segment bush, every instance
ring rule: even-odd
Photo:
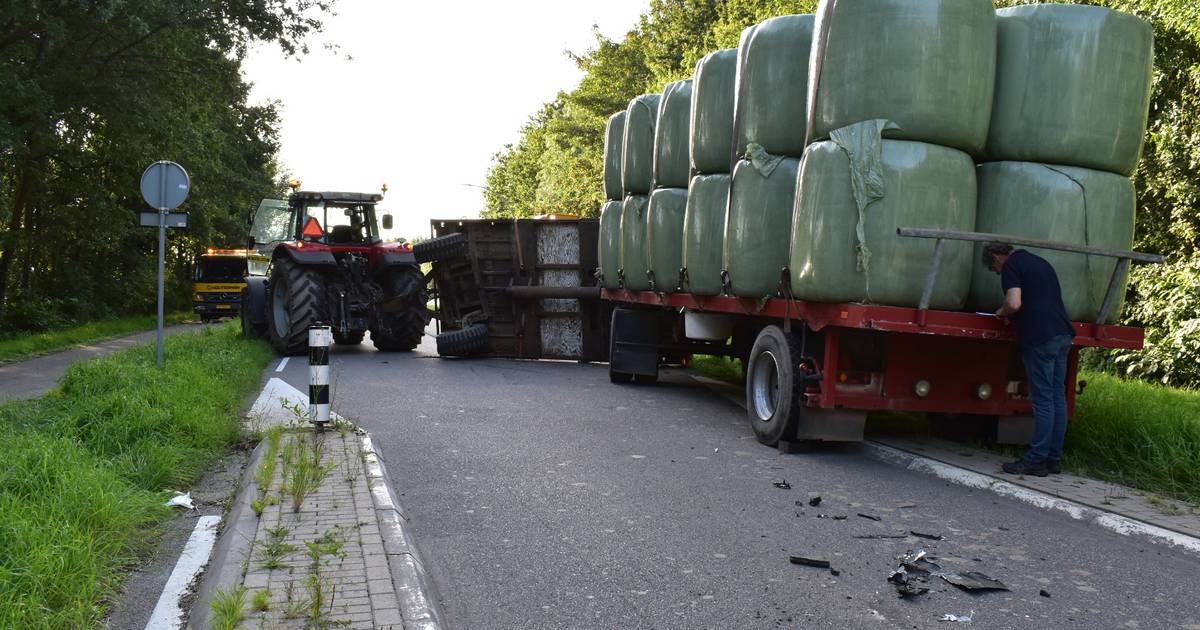
[[[1200,387],[1200,259],[1156,265],[1146,265],[1135,268],[1131,273],[1131,285],[1134,291],[1133,299],[1127,317],[1127,323],[1144,326],[1146,330],[1145,350],[1114,353],[1112,361],[1114,366],[1126,375],[1176,386],[1194,388]]]

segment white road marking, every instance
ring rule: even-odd
[[[283,357],[280,361],[275,371],[276,372],[282,372],[285,368],[289,361],[290,357]]]
[[[179,559],[170,576],[146,626],[146,630],[174,629],[182,627],[184,612],[180,604],[190,585],[209,560],[217,537],[217,528],[221,520],[221,516],[211,515],[200,517],[194,530],[189,538]]]

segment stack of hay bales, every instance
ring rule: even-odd
[[[723,49],[710,54],[698,61],[693,80],[689,152],[693,176],[690,182],[685,215],[683,242],[684,291],[699,295],[716,295],[722,291],[722,267],[725,217],[731,181],[733,122],[737,56],[737,49]]]
[[[672,292],[678,289],[682,264],[684,223],[690,170],[689,145],[692,79],[669,83],[664,90],[659,109],[654,146],[654,190],[650,196],[647,223],[647,252],[650,290]]]
[[[655,131],[661,94],[640,95],[631,100],[626,111],[625,126],[623,138],[622,185],[625,194],[621,214],[620,274],[624,288],[640,291],[649,289],[646,237],[646,221],[649,202],[649,194],[653,188],[653,171]]]
[[[780,295],[782,271],[789,263],[788,238],[790,234],[798,173],[806,139],[806,95],[808,83],[808,60],[813,35],[814,19],[813,15],[789,15],[770,19],[743,31],[738,50],[734,126],[736,163],[734,167],[725,228],[724,265],[731,293],[738,296],[757,298]]]
[[[605,196],[607,200],[602,208],[600,217],[598,257],[600,264],[600,276],[601,284],[604,288],[615,289],[619,288],[622,201],[624,194],[621,180],[622,146],[626,114],[622,111],[614,114],[607,121],[603,154],[604,158],[603,171]]]
[[[978,166],[979,192],[977,231],[1127,250],[1133,246],[1136,195],[1129,177],[1136,167],[1145,131],[1150,96],[1153,47],[1151,26],[1134,16],[1098,7],[1073,5],[1030,5],[998,10],[998,49],[995,100],[985,154],[989,162]],[[1096,320],[1116,264],[1116,259],[1032,248],[1057,270],[1068,315],[1074,320]],[[977,310],[995,310],[1003,300],[999,277],[977,266],[972,281],[971,304]],[[1125,296],[1123,284],[1117,297]]]
[[[898,226],[986,232],[1120,249],[1132,247],[1135,204],[1131,180],[1145,131],[1150,92],[1153,47],[1151,27],[1136,17],[1103,8],[1077,5],[1028,5],[995,11],[990,0],[821,0],[817,16],[781,16],[744,30],[739,48],[713,52],[698,62],[693,80],[669,84],[661,103],[657,95],[641,96],[609,121],[605,153],[606,204],[601,219],[601,261],[605,287],[616,288],[621,271],[626,289],[682,290],[698,295],[777,296],[786,267],[791,297],[819,302],[862,302],[912,307],[919,304],[935,241],[897,236]],[[1002,299],[998,277],[981,267],[977,245],[947,240],[931,308],[994,310]],[[1096,318],[1116,261],[1110,258],[1036,250],[1056,267],[1072,319]],[[680,156],[682,121],[690,118],[687,173]],[[690,117],[682,105],[690,89]]]
[[[899,237],[895,228],[905,226],[969,231],[975,227],[976,189],[973,155],[980,155],[986,142],[992,104],[995,72],[996,18],[990,0],[858,0],[854,2],[820,2],[809,66],[808,129],[810,141],[802,164],[794,215],[790,259],[791,290],[796,298],[829,302],[868,302],[902,306],[917,306],[934,249],[934,241]],[[969,243],[947,242],[931,307],[956,310],[965,304],[971,280],[972,248]]]

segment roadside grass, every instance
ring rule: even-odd
[[[1080,378],[1088,381],[1088,386],[1078,399],[1076,415],[1069,428],[1063,463],[1069,471],[1200,505],[1200,391],[1177,389],[1139,381],[1127,380],[1101,373],[1083,373]]]
[[[107,339],[154,329],[157,322],[157,316],[133,316],[121,318],[95,321],[67,328],[40,333],[15,335],[0,339],[0,364],[67,349],[76,345],[95,342]],[[194,317],[190,312],[168,313],[164,318],[166,325],[178,324]]]
[[[691,364],[694,371],[701,375],[733,384],[739,384],[743,383],[741,360],[709,355],[694,355]]]
[[[1090,384],[1077,400],[1076,416],[1070,425],[1062,465],[1068,472],[1131,487],[1152,494],[1151,499],[1163,496],[1200,506],[1200,391],[1179,389],[1138,381],[1124,379],[1100,372],[1082,372],[1079,377]],[[902,435],[919,438],[930,437],[932,430],[926,414],[883,412],[868,415],[868,435]],[[699,374],[734,384],[743,383],[739,364],[726,358],[699,355],[693,358],[693,369]],[[991,446],[991,450],[1017,456],[1024,448],[1009,446]]]
[[[118,594],[128,568],[153,547],[163,524],[173,513],[162,505],[174,489],[185,489],[217,455],[243,438],[238,411],[247,394],[259,385],[259,376],[272,355],[264,342],[243,340],[234,324],[169,337],[165,349],[166,371],[156,370],[153,343],[73,365],[57,389],[41,399],[0,405],[0,423],[7,435],[0,442],[0,628],[94,627],[100,623],[113,597]]]

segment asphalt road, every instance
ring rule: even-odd
[[[454,628],[939,628],[942,614],[973,614],[975,628],[1200,628],[1200,602],[1196,596],[1200,558],[1073,521],[1068,517],[873,460],[855,446],[785,456],[754,441],[742,409],[678,373],[656,386],[611,386],[604,366],[573,363],[435,359],[428,338],[418,353],[380,354],[367,344],[334,350],[334,409],[364,426],[378,442]],[[1009,585],[1011,592],[966,593],[935,578],[930,595],[902,601],[886,580],[898,553],[925,548],[946,569],[982,572]],[[911,530],[942,534],[945,540],[854,538]],[[827,558],[838,573],[788,563],[791,553]],[[294,360],[280,375],[302,390],[307,385],[305,364]]]
[[[152,330],[127,336],[75,346],[68,350],[33,358],[0,365],[0,403],[41,396],[57,386],[60,379],[72,364],[98,356],[126,349],[139,344],[155,342],[157,332]],[[198,329],[202,324],[192,323],[164,327],[164,333],[168,335]]]

